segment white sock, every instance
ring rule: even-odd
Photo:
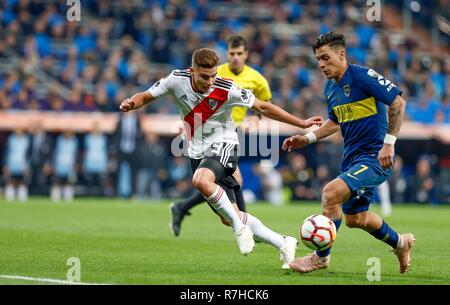
[[[241,212],[242,214],[243,223],[247,225],[252,231],[255,237],[259,238],[261,240],[266,243],[273,245],[275,248],[280,249],[284,246],[285,242],[284,237],[278,233],[274,232],[269,228],[264,225],[259,219],[247,213]]]
[[[64,200],[67,202],[71,202],[73,200],[74,196],[74,186],[70,185],[66,185],[64,188]]]
[[[23,184],[21,184],[18,188],[18,197],[21,202],[26,202],[28,198],[28,188]]]
[[[61,187],[59,186],[53,186],[51,189],[51,200],[54,202],[59,202],[61,198]]]
[[[14,201],[15,197],[15,190],[12,184],[7,184],[5,188],[5,197],[6,201]]]
[[[216,189],[211,196],[207,198],[208,203],[210,203],[220,215],[226,219],[230,224],[234,232],[235,231],[244,227],[244,225],[235,209],[234,208],[224,190],[218,185]]]

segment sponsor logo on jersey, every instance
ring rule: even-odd
[[[349,122],[360,119],[377,114],[376,102],[374,97],[370,97],[365,99],[351,103],[349,103],[333,107],[333,111],[337,118],[339,123]]]

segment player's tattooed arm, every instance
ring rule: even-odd
[[[120,105],[120,110],[123,112],[127,112],[131,110],[135,110],[140,108],[145,105],[155,100],[155,97],[154,97],[147,91],[143,92],[141,92],[136,94],[130,98],[124,99]]]
[[[404,117],[406,102],[399,94],[389,107],[388,116],[389,118],[388,133],[386,137],[391,136],[397,137]],[[395,140],[393,143],[389,143],[389,139],[385,138],[383,146],[378,153],[378,159],[382,168],[386,169],[394,167],[394,157],[395,153],[394,146]]]
[[[392,135],[397,136],[400,130],[401,125],[404,118],[406,103],[406,101],[399,95],[397,95],[396,99],[393,101],[389,108],[388,115],[389,120],[388,133]]]

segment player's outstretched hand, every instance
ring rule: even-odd
[[[131,99],[127,98],[128,99],[123,100],[119,107],[121,112],[127,112],[134,109],[135,104]]]
[[[304,126],[302,127],[307,128],[315,125],[320,126],[323,124],[323,118],[320,116],[314,116],[306,120],[304,120]]]
[[[382,168],[386,169],[391,168],[393,168],[394,164],[394,153],[395,155],[394,146],[392,145],[386,144],[385,143],[380,151],[379,151],[378,155],[378,159]]]
[[[308,145],[308,140],[305,136],[301,135],[297,135],[288,138],[283,142],[282,149],[286,151],[290,152],[295,149],[304,147]]]

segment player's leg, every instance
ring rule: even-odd
[[[195,190],[193,195],[192,195],[187,199],[180,202],[175,202],[170,205],[171,215],[172,213],[171,229],[175,236],[179,236],[181,228],[181,224],[183,220],[186,215],[191,215],[190,210],[197,205],[205,202],[205,198],[199,191]]]
[[[340,210],[342,204],[349,199],[352,193],[347,184],[340,178],[335,178],[324,187],[322,197],[322,204],[323,214],[333,221],[337,231],[342,223],[342,216]],[[311,254],[301,258],[298,258],[289,264],[292,269],[298,272],[304,273],[326,268],[330,265],[330,257],[331,247],[322,251],[316,251]]]
[[[246,254],[250,253],[254,247],[253,235],[250,229],[242,221],[239,213],[233,206],[225,191],[222,187],[215,183],[217,176],[221,177],[224,174],[220,174],[221,166],[217,160],[213,159],[203,159],[198,168],[195,172],[193,178],[193,185],[206,199],[209,204],[213,207],[215,211],[229,223],[235,233],[241,253]],[[219,175],[215,174],[219,171]]]
[[[6,201],[10,202],[15,200],[15,191],[14,178],[10,175],[9,175],[6,180],[5,191],[5,197]]]
[[[375,162],[368,162],[360,163],[352,167],[350,171],[341,176],[345,181],[354,194],[351,199],[344,203],[342,207],[346,220],[346,225],[352,228],[360,228],[366,231],[376,238],[386,243],[392,247],[398,258],[400,265],[400,273],[406,272],[410,262],[410,254],[411,248],[414,242],[414,237],[411,233],[403,234],[399,234],[388,225],[380,216],[373,212],[368,211],[370,205],[374,200],[375,188],[386,180],[390,174],[390,170],[383,170],[377,161]]]
[[[380,216],[373,212],[369,211],[365,211],[357,214],[345,214],[346,221],[346,225],[351,228],[359,228],[364,230],[376,238],[384,242],[393,248],[393,252],[397,255],[400,267],[400,273],[406,272],[411,263],[410,252],[415,240],[414,236],[410,233],[403,234],[399,234],[388,225]]]
[[[256,217],[246,212],[241,212],[242,218],[243,223],[249,226],[255,237],[264,242],[271,245],[280,251],[280,259],[283,260],[283,269],[289,269],[289,263],[295,259],[295,254],[297,246],[297,241],[294,237],[288,236],[284,236],[274,231],[265,225],[264,225],[262,221]]]
[[[59,202],[61,199],[62,193],[61,184],[62,186],[61,179],[63,178],[61,178],[56,175],[53,178],[53,182],[51,187],[50,196],[52,201],[55,202]]]
[[[198,204],[205,201],[204,196],[196,189],[194,189],[194,194],[187,200],[180,203],[172,203],[170,206],[170,210],[172,215],[172,219],[170,225],[171,230],[175,236],[179,236],[181,228],[181,224],[183,220],[186,215],[190,215],[189,209]],[[194,173],[197,169],[202,159],[190,159],[191,163],[192,172]]]
[[[18,189],[18,197],[21,202],[26,202],[28,199],[28,187],[23,179],[19,182]]]
[[[266,226],[256,217],[248,213],[240,211],[238,206],[235,202],[235,196],[232,192],[236,193],[236,188],[233,189],[226,185],[221,185],[228,195],[232,203],[234,208],[239,215],[243,223],[249,227],[255,237],[262,241],[271,245],[278,249],[280,253],[280,257],[283,261],[282,269],[289,269],[289,263],[294,260],[297,246],[297,239],[289,236],[284,236],[272,230]],[[223,224],[229,226],[229,222],[215,210],[213,206],[209,205],[214,212],[219,216]]]
[[[390,192],[389,185],[387,181],[384,181],[383,183],[379,185],[377,189],[379,194],[381,210],[381,214],[384,216],[390,216],[392,212],[392,207],[390,197]]]
[[[71,183],[69,182],[65,184],[63,189],[64,201],[69,203],[73,201],[75,192],[74,185]]]
[[[195,172],[193,177],[192,184],[207,200],[215,209],[219,214],[229,221],[233,229],[236,230],[244,226],[238,214],[237,214],[223,188],[215,183],[216,179],[214,172],[208,168],[198,168]]]
[[[242,190],[243,180],[242,175],[238,166],[237,166],[236,170],[233,174],[233,176],[241,187],[236,191],[236,202],[238,207],[240,211],[245,212],[246,212],[246,207],[244,199]]]
[[[198,205],[206,201],[204,197],[200,192],[196,191],[187,199],[180,202],[173,203],[170,207],[171,212],[172,216],[171,229],[175,236],[179,236],[181,228],[181,224],[183,220],[186,215],[191,215],[190,210],[197,205]],[[235,192],[236,200],[239,210],[244,212],[246,211],[245,204],[241,188]],[[238,183],[238,184],[242,186],[242,176],[238,167],[237,168],[233,175]]]

